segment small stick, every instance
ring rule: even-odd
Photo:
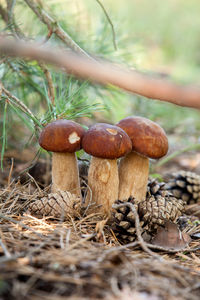
[[[17,260],[17,259],[25,256],[25,253],[22,253],[18,254],[12,255],[9,257],[4,257],[6,256],[0,257],[0,264],[5,263],[11,261]]]
[[[7,186],[10,187],[11,181],[12,171],[13,173],[14,160],[15,159],[11,158],[11,166],[9,172]]]
[[[55,102],[55,98],[54,87],[51,74],[50,72],[44,63],[40,62],[39,61],[39,65],[43,72],[46,78],[48,85],[48,91],[49,97],[51,101],[51,103],[54,107]]]
[[[7,248],[3,242],[1,238],[0,240],[0,245],[2,248],[6,257],[9,258],[11,257],[11,255]]]
[[[109,15],[106,10],[104,6],[101,2],[100,0],[96,0],[98,4],[99,4],[103,11],[111,27],[113,37],[113,41],[114,49],[117,50],[116,37],[114,27],[110,17],[109,16]]]
[[[36,117],[24,103],[15,96],[10,93],[3,85],[1,81],[0,83],[1,89],[4,94],[9,98],[13,100],[16,105],[20,108],[21,108],[21,110],[29,115],[33,121],[36,128],[38,127],[39,122],[39,120],[37,124],[36,119]]]
[[[0,214],[0,219],[3,219],[10,222],[18,225],[23,228],[27,230],[29,230],[41,238],[42,236],[43,238],[43,235],[35,231],[30,227],[26,225],[19,221],[14,220],[13,218],[4,216],[5,215]]]

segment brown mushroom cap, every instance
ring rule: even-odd
[[[147,157],[157,159],[163,157],[167,153],[168,149],[168,140],[166,135],[163,129],[159,125],[152,121],[143,117],[139,117],[129,117],[125,118],[116,124],[126,132],[130,138],[132,142],[132,150],[137,152]]]
[[[108,124],[103,123],[99,123],[92,126],[84,135],[82,141],[82,146],[84,151],[96,157],[103,158],[111,159],[115,159],[120,157],[130,152],[132,148],[132,144],[130,139],[126,133],[120,128],[116,126]]]
[[[67,152],[72,153],[81,149],[81,140],[85,130],[77,123],[76,122],[63,119],[60,119],[48,124],[42,131],[39,138],[39,143],[41,147],[48,151],[57,152]]]

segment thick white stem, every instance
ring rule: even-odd
[[[80,197],[81,195],[78,167],[76,155],[75,153],[62,153],[54,152],[52,155],[52,192],[57,192],[58,190],[67,191]]]
[[[119,166],[119,198],[120,200],[125,201],[131,196],[135,198],[135,203],[139,203],[140,202],[146,198],[147,185],[148,181],[149,169],[149,159],[146,157],[140,155],[135,152],[131,152],[123,158],[121,160]]]
[[[105,159],[93,157],[92,156],[88,173],[88,184],[91,190],[92,194],[88,193],[86,200],[87,204],[93,204],[91,208],[92,211],[99,212],[105,215],[109,216],[112,208],[112,204],[117,200],[118,196],[119,180],[118,174],[117,159]]]

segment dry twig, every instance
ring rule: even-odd
[[[104,6],[100,0],[96,0],[96,1],[102,9],[111,27],[113,37],[113,41],[114,49],[117,50],[116,37],[114,27],[110,17],[109,16],[109,15],[106,10]]]
[[[11,30],[15,37],[18,38],[25,38],[25,36],[24,34],[19,27],[16,22],[13,15],[13,10],[15,3],[15,1],[13,0],[7,0],[7,10],[3,8],[3,7],[0,3],[0,14],[3,20],[6,24],[7,26],[11,26]]]
[[[25,229],[30,231],[36,235],[41,238],[42,237],[44,236],[38,232],[37,232],[32,229],[33,228],[26,225],[19,221],[17,221],[14,219],[10,217],[5,216],[1,214],[0,215],[0,219],[2,219],[15,224]]]
[[[152,99],[157,99],[173,103],[177,105],[196,108],[200,109],[200,87],[188,85],[178,85],[166,80],[152,77],[136,71],[116,66],[111,63],[103,61],[95,61],[70,51],[66,51],[58,49],[53,49],[49,47],[40,47],[39,45],[26,42],[17,42],[9,40],[1,36],[0,41],[0,53],[10,56],[19,57],[37,60],[52,64],[56,66],[70,74],[96,82],[103,84],[111,84],[133,93],[139,94]]]
[[[38,129],[38,125],[35,121],[36,118],[31,111],[22,101],[12,94],[3,86],[2,82],[0,82],[1,91],[5,94],[8,98],[13,100],[15,104],[16,105],[24,112],[28,114],[32,119],[34,123],[36,129]]]
[[[34,1],[32,0],[24,0],[26,3],[33,11],[42,22],[47,26],[49,31],[51,34],[54,33],[60,39],[69,47],[78,53],[80,53],[88,57],[90,57],[83,49],[79,47],[79,45],[75,43],[75,42],[62,28],[58,23],[58,22],[48,15],[48,13],[40,6]]]
[[[54,85],[53,84],[52,77],[50,72],[44,63],[40,62],[39,61],[39,65],[43,72],[46,78],[48,85],[48,91],[49,97],[51,101],[52,105],[54,105],[55,101]]]

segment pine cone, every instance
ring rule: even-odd
[[[56,193],[51,193],[44,197],[35,201],[35,202],[31,203],[28,208],[30,212],[31,213],[40,217],[43,216],[50,216],[58,218],[62,217],[67,218],[70,216],[74,216],[78,217],[80,214],[80,210],[81,206],[80,202],[80,198],[75,195],[70,193],[70,192],[65,191],[60,191]]]
[[[170,178],[167,185],[166,186],[167,189],[173,193],[174,197],[182,199],[182,200],[187,202],[187,204],[194,203],[200,201],[200,176],[195,173],[191,172],[183,171],[178,171],[180,172],[173,173],[172,176],[174,178]]]
[[[147,191],[147,195],[145,200],[139,203],[138,207],[138,211],[140,216],[144,222],[144,228],[151,233],[155,231],[159,225],[163,225],[166,219],[176,223],[177,218],[183,213],[185,204],[183,200],[175,198],[170,192],[171,191],[166,190],[165,183],[159,183],[156,179],[151,179],[148,183]]]
[[[137,209],[140,219],[141,233],[155,234],[156,230],[159,225],[164,225],[165,220],[169,220],[176,223],[177,218],[181,215],[184,210],[185,203],[180,199],[176,199],[165,187],[165,183],[160,183],[154,179],[150,179],[148,183],[146,199],[138,204],[139,205],[134,207]],[[120,208],[113,211],[113,220],[112,220],[114,224],[113,229],[117,238],[121,241],[125,243],[134,241],[136,237],[136,232],[134,215],[130,209],[130,208],[125,206]],[[134,204],[134,199],[130,197],[127,202]],[[124,203],[124,201],[117,200],[115,203],[116,204]]]
[[[127,243],[134,241],[136,239],[136,235],[135,220],[134,214],[128,206],[124,206],[112,211],[113,212],[113,216],[112,220],[113,224],[113,229],[117,238],[122,242]],[[134,204],[134,200],[131,196],[126,202]],[[126,203],[125,202],[120,200],[118,200],[114,203],[116,204]],[[142,221],[141,223],[141,227],[143,225]],[[135,205],[136,210],[137,210],[137,206]]]

